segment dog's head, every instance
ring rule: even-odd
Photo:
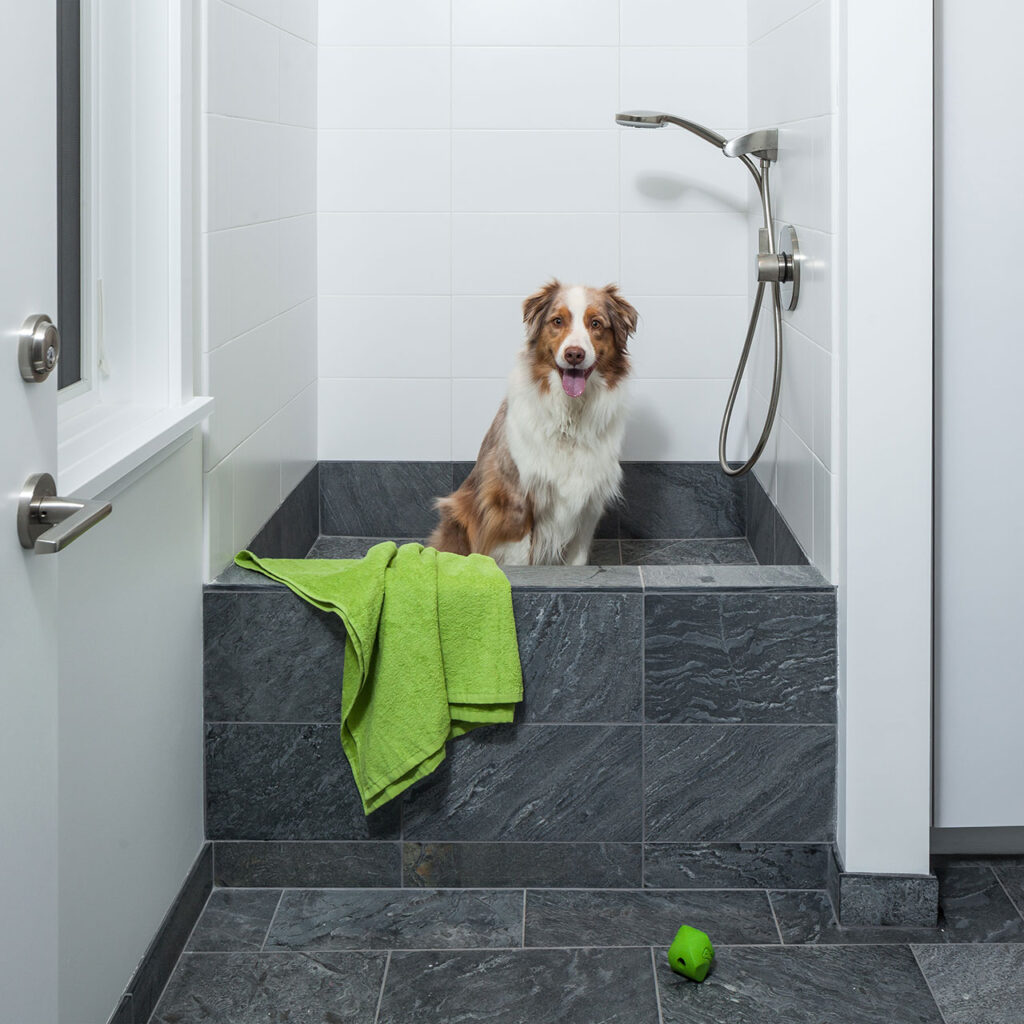
[[[533,374],[540,387],[546,390],[556,382],[570,398],[582,398],[592,374],[597,373],[607,388],[615,388],[629,373],[627,341],[635,332],[639,315],[634,307],[623,298],[614,284],[599,288],[576,285],[565,286],[554,279],[548,284],[525,300],[523,306],[524,322],[527,328],[527,346],[533,361]]]

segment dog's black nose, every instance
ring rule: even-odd
[[[574,367],[583,362],[585,358],[585,351],[580,347],[574,346],[566,348],[564,353],[564,357],[569,364]]]

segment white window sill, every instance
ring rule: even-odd
[[[98,405],[61,422],[58,449],[58,490],[62,496],[86,498],[110,498],[187,442],[192,429],[211,414],[214,400],[209,397],[197,397],[176,408]]]

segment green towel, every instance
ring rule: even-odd
[[[513,721],[514,704],[522,700],[523,690],[509,582],[491,557],[478,555],[461,556],[410,543],[399,548],[391,541],[374,545],[363,559],[261,559],[244,550],[234,559],[240,567],[256,570],[285,585],[318,608],[339,615],[347,631],[341,706],[341,740],[367,815],[437,768],[445,756],[445,742],[483,724]]]

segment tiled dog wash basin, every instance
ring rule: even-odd
[[[509,568],[526,692],[514,725],[480,729],[452,744],[440,770],[367,820],[363,815],[338,736],[344,626],[264,577],[231,567],[205,589],[206,832],[214,843],[216,884],[228,886],[363,887],[824,888],[835,827],[835,591],[806,560],[755,480],[729,480],[710,464],[627,464],[624,503],[602,521],[591,567]],[[462,479],[469,466],[443,463],[324,463],[314,469],[251,544],[258,555],[355,557],[378,539],[423,539],[434,524],[432,501]]]

